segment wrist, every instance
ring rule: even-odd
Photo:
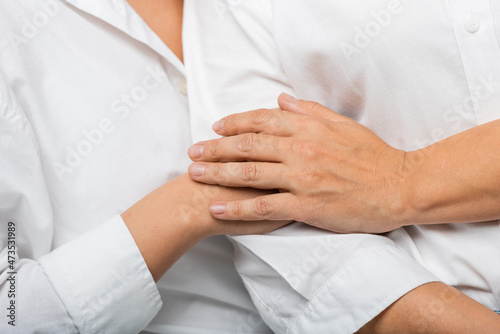
[[[399,213],[397,216],[397,221],[400,227],[403,226],[415,225],[419,223],[422,215],[423,208],[425,204],[417,200],[418,185],[422,182],[418,173],[417,172],[423,167],[421,167],[424,157],[425,152],[421,150],[405,152],[401,172],[401,182],[399,187],[400,201]]]
[[[393,229],[412,224],[412,218],[414,214],[412,204],[412,186],[413,172],[415,164],[413,152],[408,152],[401,150],[397,150],[393,161],[396,168],[389,177],[389,193],[387,197],[389,204],[390,219]]]
[[[163,275],[184,253],[208,235],[208,229],[199,228],[198,220],[193,217],[190,210],[182,210],[182,205],[178,203],[175,193],[171,193],[169,183],[157,189],[138,202],[121,215],[137,245],[155,281],[159,280]]]

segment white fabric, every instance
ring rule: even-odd
[[[154,320],[150,328],[165,333],[234,333],[252,324],[254,333],[269,333],[256,311],[234,267],[231,243],[224,237],[210,238],[194,247],[156,286],[136,245],[119,215],[145,195],[170,179],[186,171],[189,163],[186,152],[191,142],[187,98],[180,92],[184,81],[184,66],[124,1],[75,1],[70,5],[63,1],[0,1],[0,190],[0,303],[2,307],[0,333],[138,333],[159,313],[159,320]],[[9,326],[6,320],[8,298],[6,238],[8,221],[16,222],[18,254],[22,260],[17,263],[16,328]]]
[[[196,246],[174,265],[156,287],[119,214],[161,184],[185,171],[189,163],[185,153],[192,141],[211,137],[210,123],[223,114],[272,105],[281,89],[341,109],[326,97],[330,97],[333,84],[341,83],[346,67],[328,74],[318,61],[328,62],[331,50],[323,50],[323,38],[304,35],[308,31],[316,32],[314,13],[330,3],[314,3],[313,9],[298,1],[276,2],[274,10],[267,1],[186,1],[184,39],[186,50],[186,69],[123,0],[21,1],[0,3],[0,95],[1,107],[0,158],[6,172],[0,175],[1,222],[16,221],[19,252],[18,320],[23,332],[62,333],[137,333],[155,317],[146,329],[148,333],[270,333],[262,322],[231,261],[231,246],[224,237],[210,238]],[[348,333],[356,330],[407,291],[437,278],[385,237],[361,235],[340,236],[295,224],[270,235],[236,238],[236,263],[263,318],[276,333]],[[1,299],[7,301],[5,228],[1,240]],[[340,85],[337,99],[349,97],[355,113],[365,109],[354,108],[359,87]],[[362,87],[368,79],[360,62],[356,82]],[[337,7],[332,11],[343,19],[356,8],[346,3],[344,16]],[[0,332],[13,332],[4,322],[0,322]],[[380,95],[374,82],[369,94]],[[299,14],[306,14],[304,21],[298,20]],[[407,86],[396,80],[397,88]],[[381,105],[369,100],[373,107]]]
[[[198,15],[186,20],[185,30],[198,38],[187,53],[188,75],[197,75],[198,80],[187,82],[194,96],[191,100],[192,111],[205,110],[205,116],[192,121],[196,141],[215,136],[204,126],[233,112],[263,107],[276,107],[277,92],[285,91],[301,98],[319,102],[366,125],[391,145],[406,150],[415,150],[474,126],[498,119],[500,115],[500,51],[494,24],[500,24],[498,4],[491,10],[489,0],[438,1],[358,0],[351,1],[299,0],[223,1],[216,11],[210,10],[212,3],[201,1],[189,2]],[[354,330],[365,312],[372,310],[369,305],[357,301],[358,296],[373,297],[371,288],[391,292],[389,285],[400,286],[396,276],[372,288],[371,280],[379,277],[367,274],[365,284],[348,285],[341,291],[331,288],[329,277],[340,268],[351,268],[349,255],[364,254],[363,247],[357,247],[357,242],[366,243],[360,236],[340,236],[332,244],[342,249],[326,263],[309,258],[322,237],[320,232],[314,232],[310,242],[299,236],[304,228],[293,227],[262,237],[251,236],[234,238],[243,255],[253,254],[263,260],[246,263],[246,257],[238,257],[236,264],[259,309],[273,329],[283,333],[286,327],[293,333],[318,332],[325,333],[334,328],[346,333]],[[452,285],[492,309],[500,307],[500,226],[498,221],[475,224],[462,224],[410,227],[395,231],[388,236],[422,265],[418,272],[428,269],[443,281]],[[293,299],[294,305],[278,302],[269,296],[273,289],[281,289],[286,281],[301,295]],[[349,309],[353,314],[350,320],[328,318],[320,307],[328,305],[330,312]],[[378,266],[393,260],[367,252],[367,259]],[[292,268],[305,268],[307,280],[297,280]],[[389,276],[401,273],[400,267],[394,264],[389,271]],[[209,47],[214,41],[207,36],[217,36],[217,47]],[[329,292],[330,302],[324,299],[324,288]],[[367,263],[362,261],[355,268],[360,271]],[[353,245],[353,249],[339,246],[343,242]],[[279,274],[269,278],[271,267]],[[312,315],[318,312],[323,315],[316,320]],[[352,283],[360,278],[353,274]]]

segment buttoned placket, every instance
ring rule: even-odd
[[[464,100],[469,104],[467,111],[474,112],[478,125],[497,120],[500,106],[500,66],[498,66],[500,59],[500,41],[497,35],[490,0],[464,0],[460,1],[446,0],[452,16],[454,31],[460,53],[465,75],[468,85],[470,96]]]
[[[489,0],[469,0],[455,1],[447,0],[453,22],[453,27],[469,91],[469,96],[464,98],[464,110],[468,113],[473,113],[478,125],[492,121],[498,118],[498,109],[500,105],[500,66],[491,66],[498,64],[500,59],[500,49],[495,30],[494,21]]]

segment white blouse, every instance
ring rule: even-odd
[[[205,126],[231,113],[263,107],[274,107],[278,92],[285,91],[300,98],[319,102],[366,125],[392,146],[409,151],[418,149],[475,126],[500,118],[500,48],[499,44],[500,6],[496,1],[477,0],[370,0],[331,1],[323,0],[279,0],[229,1],[216,13],[210,12],[211,3],[199,0],[195,6],[200,14],[185,21],[189,34],[199,36],[187,59],[187,75],[197,73],[199,81],[188,81],[189,93],[195,93],[189,106],[194,110],[203,108],[206,112],[194,125],[198,141],[214,135]],[[237,258],[236,265],[267,323],[275,321],[265,310],[270,309],[293,324],[294,333],[328,333],[328,326],[344,333],[354,332],[364,315],[373,311],[372,301],[384,305],[383,293],[390,301],[392,289],[402,287],[410,275],[404,262],[391,256],[374,256],[379,240],[362,240],[363,236],[330,236],[329,243],[335,250],[327,261],[318,256],[325,247],[307,245],[320,245],[323,237],[316,231],[308,242],[299,231],[283,229],[264,237],[236,237],[246,252],[257,254],[263,262],[253,261],[254,267]],[[415,276],[432,273],[437,279],[454,286],[491,309],[500,309],[500,223],[494,222],[405,227],[386,235],[420,265],[418,269],[412,268]],[[275,301],[270,297],[272,289],[282,289],[284,280],[305,299],[298,299],[293,306]],[[266,276],[267,293],[262,292],[263,279],[251,275],[270,266],[279,273],[272,281]],[[213,39],[208,36],[217,36],[217,47],[211,47]],[[286,326],[272,328],[284,333]],[[353,257],[358,266],[349,265]],[[317,322],[310,323],[313,313]]]
[[[405,293],[426,282],[440,279],[455,285],[489,307],[498,308],[498,268],[491,261],[498,257],[499,223],[401,229],[388,237],[369,235],[338,235],[295,224],[266,236],[249,236],[233,238],[238,274],[233,265],[231,244],[223,237],[210,238],[195,246],[155,285],[134,242],[119,215],[145,195],[168,180],[186,171],[189,162],[185,150],[196,141],[213,137],[210,124],[225,114],[263,107],[274,107],[281,90],[323,103],[366,124],[391,144],[409,150],[493,118],[497,94],[493,17],[482,1],[470,3],[470,14],[465,0],[452,4],[437,2],[350,1],[343,3],[314,0],[247,0],[185,1],[184,28],[185,67],[123,0],[20,0],[0,3],[0,198],[0,283],[9,282],[8,222],[16,223],[16,297],[9,297],[10,283],[0,286],[1,303],[16,301],[16,330],[26,333],[137,333],[147,326],[144,333],[271,333],[261,318],[277,333],[352,333]],[[384,17],[380,10],[391,12],[391,22],[380,21],[380,32],[362,33]],[[0,323],[0,332],[13,332],[5,317]],[[456,111],[455,104],[463,105],[463,112]]]
[[[21,0],[0,2],[0,192],[0,326],[0,333],[138,333],[157,317],[147,330],[164,333],[233,333],[251,323],[256,333],[269,333],[256,311],[234,267],[231,244],[222,236],[205,240],[189,251],[156,286],[132,237],[119,215],[157,187],[187,170],[189,162],[186,152],[192,142],[184,66],[131,8],[125,1],[98,0],[92,1]],[[15,298],[9,298],[7,233],[8,222],[15,223],[18,261],[14,265],[16,288]],[[11,300],[15,302],[15,327],[8,324],[6,307]]]

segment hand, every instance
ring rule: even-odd
[[[195,163],[190,166],[189,173],[192,179],[200,182],[235,187],[251,187],[263,189],[279,189],[280,193],[271,194],[248,200],[220,201],[209,207],[213,216],[220,219],[233,220],[295,220],[332,231],[349,233],[354,232],[379,233],[396,229],[402,225],[402,214],[404,210],[404,199],[402,195],[405,152],[392,148],[367,128],[351,119],[340,115],[317,103],[297,100],[282,93],[278,101],[281,109],[267,110],[257,110],[229,116],[214,124],[214,130],[225,138],[198,143],[189,149],[189,155]]]
[[[168,210],[168,214],[171,218],[174,214],[178,221],[183,223],[191,228],[200,232],[202,238],[217,235],[222,235],[224,234],[231,235],[264,234],[270,232],[291,222],[279,221],[231,221],[221,220],[214,217],[209,213],[209,206],[215,201],[223,201],[246,200],[274,193],[271,191],[267,191],[250,188],[231,188],[214,185],[208,185],[194,182],[186,173],[170,181],[163,187],[168,187],[168,194],[170,204]]]
[[[128,218],[134,215],[141,217],[142,221],[158,220],[163,224],[172,224],[183,225],[190,235],[199,240],[210,236],[226,234],[232,235],[253,234],[261,234],[270,232],[284,225],[283,221],[266,221],[244,222],[220,220],[210,215],[209,207],[212,202],[219,201],[245,200],[273,193],[270,191],[266,191],[249,188],[231,188],[202,184],[191,180],[188,175],[184,174],[170,181],[154,191],[124,213],[123,216]]]
[[[253,222],[223,221],[211,216],[209,212],[210,203],[220,200],[228,201],[250,199],[260,195],[270,194],[270,192],[252,189],[225,188],[218,186],[201,184],[193,181],[185,174],[170,181],[152,192],[122,214],[122,218],[130,231],[145,260],[152,275],[157,280],[190,248],[203,239],[210,236],[225,234],[235,235],[248,234],[260,234],[270,232],[289,223],[282,221],[257,221]]]

